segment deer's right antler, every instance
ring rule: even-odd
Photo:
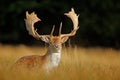
[[[26,15],[26,20],[25,18],[26,28],[30,35],[32,35],[34,38],[43,40],[43,41],[47,42],[49,40],[47,40],[49,36],[50,38],[50,35],[40,35],[36,32],[38,31],[34,29],[34,24],[39,21],[41,21],[41,18],[40,20],[34,12],[33,11],[30,15],[27,10]]]
[[[41,21],[33,11],[30,15],[27,10],[26,14],[26,20],[25,18],[26,27],[27,31],[28,29],[29,34],[36,38],[40,38],[40,36],[36,31],[35,29],[34,31],[34,24],[39,21]]]

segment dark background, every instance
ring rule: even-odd
[[[71,45],[83,46],[86,47],[90,46],[94,47],[98,46],[103,47],[107,47],[120,48],[120,1],[118,0],[58,0],[60,1],[54,0],[8,0],[10,1],[5,0],[1,0],[0,3],[0,43],[3,44],[17,44],[36,45],[43,45],[44,43],[35,39],[31,36],[30,36],[26,30],[24,20],[25,16],[25,12],[28,11],[30,12],[35,11],[35,12],[42,21],[35,24],[35,27],[38,28],[38,33],[41,34],[50,34],[52,27],[55,23],[56,26],[54,35],[57,35],[60,23],[61,22],[63,22],[63,26],[62,33],[67,33],[71,31],[72,29],[72,23],[70,19],[63,15],[65,13],[69,11],[70,11],[71,8],[74,7],[76,13],[79,14],[80,14],[79,21],[79,25],[80,27],[76,35],[76,36],[70,38],[67,43],[70,41]]]

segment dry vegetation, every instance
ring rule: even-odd
[[[49,73],[46,74],[45,72],[41,71],[29,71],[23,70],[22,73],[16,72],[11,70],[11,67],[15,62],[19,58],[26,55],[38,54],[43,55],[39,53],[45,53],[46,49],[47,48],[33,47],[28,47],[23,45],[15,46],[4,45],[0,45],[0,80],[120,80],[120,51],[119,51],[112,49],[91,48],[85,49],[87,48],[64,48],[62,51],[62,58],[59,67]]]

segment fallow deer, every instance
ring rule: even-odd
[[[26,13],[26,17],[25,21],[26,25],[26,28],[30,35],[31,35],[35,38],[39,40],[41,40],[47,43],[49,43],[49,46],[47,51],[45,55],[42,56],[38,55],[25,56],[19,59],[15,64],[16,67],[30,68],[40,68],[48,71],[55,67],[57,67],[60,61],[61,55],[62,43],[66,42],[67,40],[70,36],[74,36],[79,27],[78,26],[78,17],[80,16],[75,13],[73,8],[72,7],[70,12],[63,14],[65,15],[71,19],[73,23],[73,27],[74,26],[72,31],[70,33],[66,34],[61,34],[62,24],[62,23],[60,24],[59,35],[57,36],[53,36],[54,29],[54,25],[50,35],[40,35],[36,32],[38,31],[34,29],[34,24],[39,21],[41,21],[41,18],[40,20],[34,12],[33,11],[30,15],[27,11]]]

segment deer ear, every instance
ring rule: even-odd
[[[50,41],[50,37],[48,36],[41,36],[41,40],[47,43],[51,42]]]
[[[61,42],[64,43],[68,40],[69,37],[67,36],[65,36],[61,38]]]

